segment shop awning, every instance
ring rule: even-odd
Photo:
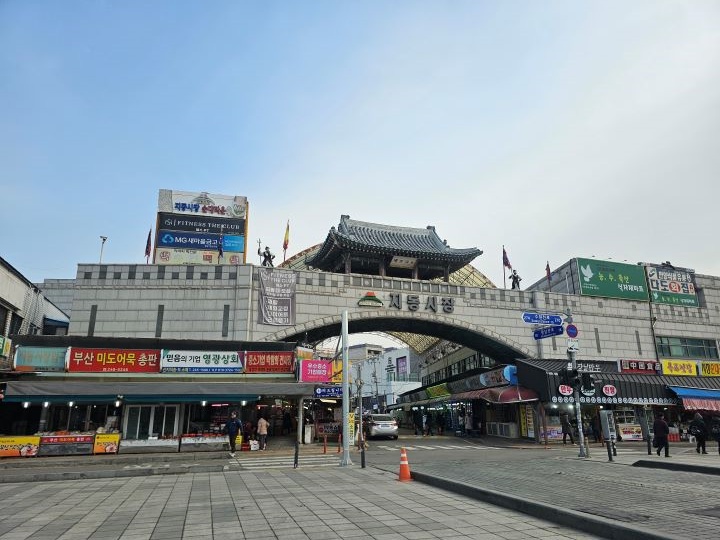
[[[688,410],[697,410],[720,411],[720,390],[706,389],[688,387],[668,386],[668,388],[678,396],[681,400],[683,407]]]
[[[105,403],[121,399],[125,402],[136,403],[147,403],[168,402],[183,403],[205,401],[254,401],[263,396],[275,396],[312,397],[315,384],[290,382],[284,383],[256,382],[130,382],[54,381],[7,381],[5,402],[49,402],[54,403],[67,401]]]

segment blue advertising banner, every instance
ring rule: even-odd
[[[14,371],[33,371],[64,372],[66,369],[66,359],[68,348],[64,347],[19,346],[16,351],[14,359]]]
[[[203,215],[181,215],[163,212],[159,212],[158,228],[162,230],[182,231],[202,233],[206,233],[232,235],[238,235],[243,236],[245,233],[245,220]]]
[[[163,247],[187,249],[208,250],[218,251],[218,242],[221,236],[218,234],[162,230],[158,232],[157,246]],[[244,236],[223,235],[223,251],[228,252],[244,252]]]

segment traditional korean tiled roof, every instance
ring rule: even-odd
[[[331,228],[325,241],[315,255],[306,261],[309,266],[323,270],[333,270],[339,258],[347,251],[358,254],[412,257],[422,261],[429,261],[449,265],[451,273],[458,270],[480,255],[482,251],[476,248],[455,249],[448,246],[437,234],[433,225],[423,229],[371,223],[350,219],[349,215],[342,215],[338,228]]]

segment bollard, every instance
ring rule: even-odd
[[[323,448],[323,454],[326,454],[327,452],[327,436],[325,433],[324,437]]]
[[[648,436],[646,437],[647,445],[647,451],[648,455],[652,455],[651,439],[648,432]]]
[[[611,444],[610,440],[606,440],[607,451],[609,460],[611,463],[613,460],[611,448]]]
[[[338,437],[338,442],[337,453],[339,453],[341,452],[342,442],[342,434],[339,434]]]

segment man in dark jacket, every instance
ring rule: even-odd
[[[698,453],[707,454],[706,448],[707,428],[702,416],[700,413],[696,413],[693,420],[689,424],[689,433],[694,436],[696,441],[696,452]]]
[[[710,429],[711,435],[715,438],[718,443],[718,451],[720,455],[720,416],[715,416],[712,420]]]
[[[665,457],[669,457],[669,442],[668,444],[669,427],[666,421],[665,421],[663,413],[660,413],[654,422],[653,427],[654,436],[657,447],[657,455],[659,456],[663,447],[665,452]]]
[[[225,426],[225,431],[228,436],[230,449],[230,457],[235,457],[236,447],[236,440],[238,435],[242,435],[242,425],[240,421],[237,417],[237,412],[233,411],[230,417]]]

